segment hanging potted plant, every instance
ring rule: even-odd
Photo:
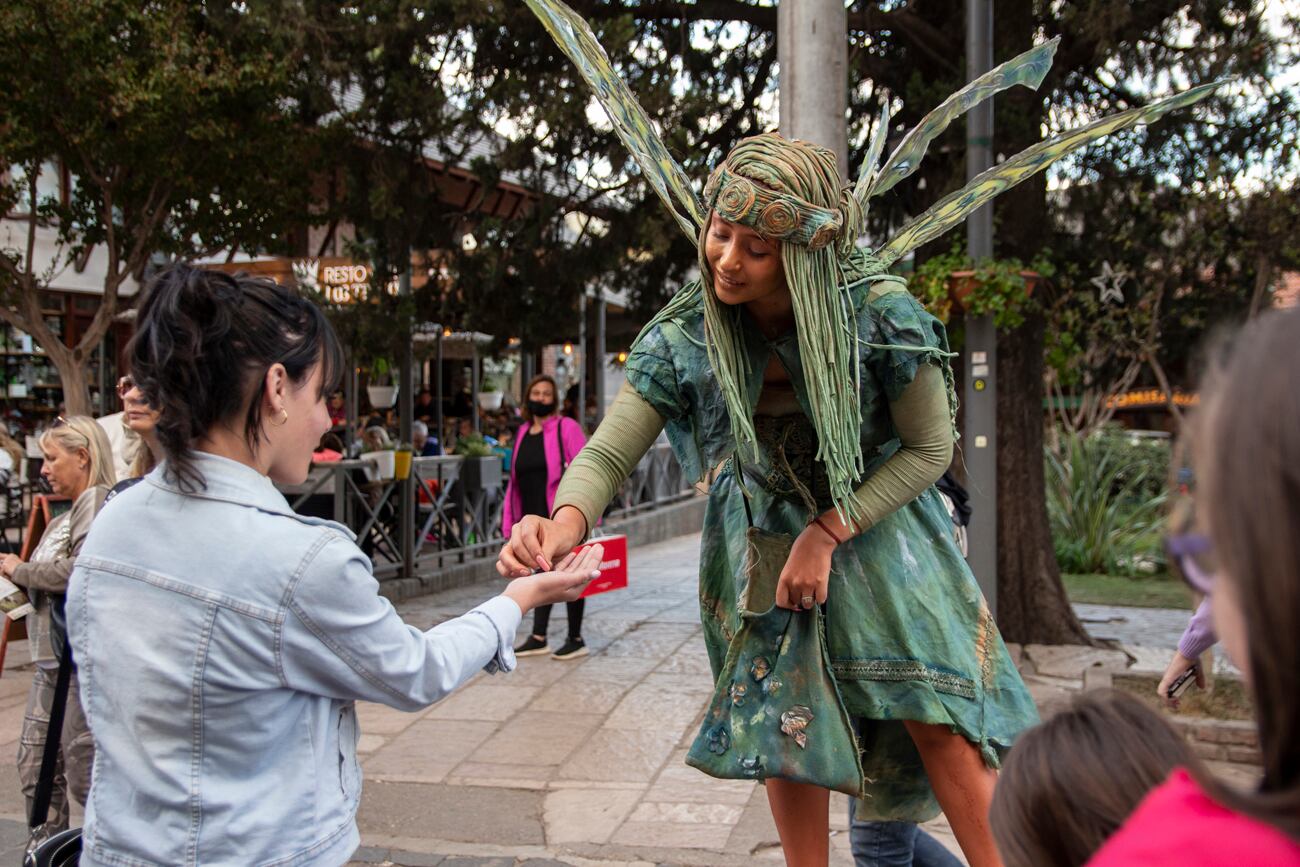
[[[1047,260],[1040,258],[1028,269],[1017,259],[986,259],[974,264],[957,244],[951,251],[926,260],[909,281],[909,286],[930,312],[946,324],[953,314],[993,315],[998,328],[1015,328],[1023,322],[1025,309],[1035,288],[1052,274],[1053,268]]]
[[[393,407],[397,389],[392,383],[393,369],[387,358],[377,357],[371,363],[369,369],[369,381],[367,385],[367,395],[372,406],[377,409],[387,409]]]
[[[504,391],[500,390],[495,380],[491,377],[485,377],[482,382],[477,397],[479,407],[485,411],[494,412],[500,409],[504,400]]]
[[[499,410],[503,404],[505,395],[504,389],[513,376],[517,363],[513,357],[485,358],[483,362],[483,378],[477,398],[479,407],[485,411],[494,412]]]

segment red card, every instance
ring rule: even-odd
[[[588,545],[581,546],[574,551],[580,551],[593,544],[600,543],[603,547],[603,557],[600,566],[601,573],[600,577],[590,582],[582,595],[582,598],[628,586],[627,537],[623,535],[612,535],[592,540]]]

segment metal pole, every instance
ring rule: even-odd
[[[969,530],[969,562],[992,612],[996,616],[997,594],[997,474],[996,395],[997,335],[992,316],[966,317],[964,373],[964,451],[973,513]],[[992,36],[993,14],[990,0],[966,0],[967,29],[966,45],[968,81],[992,68]],[[967,180],[971,179],[993,165],[993,102],[990,98],[967,113]],[[974,212],[967,222],[968,253],[975,262],[993,256],[993,217],[991,205],[986,204]]]
[[[413,385],[414,381],[412,342],[412,323],[409,316],[404,315],[401,322],[402,338],[400,362],[398,408],[399,420],[399,442],[408,446],[412,443],[412,428],[414,409]],[[399,523],[401,570],[402,577],[411,577],[414,573],[414,554],[415,514],[414,491],[410,472],[398,483],[399,503]],[[411,271],[409,250],[399,281],[399,296],[408,297],[411,292]]]
[[[837,155],[840,177],[848,179],[847,148],[847,15],[844,0],[782,0],[778,7],[779,122],[780,133],[786,137],[806,140],[832,149]]]
[[[99,402],[97,407],[91,405],[97,416],[107,415],[110,404],[108,395],[116,393],[108,388],[108,373],[106,367],[106,357],[105,344],[112,332],[110,327],[110,331],[98,342],[96,350],[97,367],[97,380],[96,387],[98,392]],[[124,409],[124,404],[119,400],[118,404]]]
[[[586,325],[587,311],[587,299],[585,289],[579,300],[579,331],[578,350],[579,358],[575,359],[578,363],[578,383],[579,389],[576,410],[576,419],[585,432],[585,415],[587,372],[588,355],[587,350],[587,329]]]
[[[354,359],[349,358],[349,373],[347,381],[346,408],[346,415],[344,435],[344,444],[346,448],[348,457],[356,457],[352,453],[352,446],[358,418],[359,408],[359,390],[360,386],[359,369],[356,365]]]
[[[434,377],[435,385],[435,405],[436,435],[442,453],[446,454],[447,439],[443,430],[444,420],[444,414],[443,401],[444,397],[443,380],[443,328],[439,325],[436,340],[436,365]]]
[[[606,334],[607,303],[602,292],[597,302],[596,345],[594,356],[596,401],[596,421],[598,425],[603,420],[605,413],[607,359]]]
[[[525,351],[521,350],[521,386],[526,386],[529,381],[536,375],[537,364],[536,363],[536,353],[533,351]],[[526,400],[527,396],[523,394],[523,398]]]
[[[481,424],[478,410],[477,399],[480,388],[480,359],[477,342],[475,338],[476,332],[471,332],[472,359],[470,409],[472,420],[472,429],[476,434],[481,432]]]

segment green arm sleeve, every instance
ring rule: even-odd
[[[898,399],[889,403],[892,420],[901,442],[901,448],[883,463],[878,470],[857,489],[854,495],[866,519],[859,522],[864,531],[915,498],[942,476],[951,461],[953,453],[953,437],[943,371],[935,364],[922,364],[912,382],[904,388]]]
[[[588,530],[594,527],[610,501],[666,425],[664,418],[628,384],[624,385],[603,420],[591,438],[568,467],[561,481],[554,500],[552,514],[562,506],[576,507],[584,516]]]

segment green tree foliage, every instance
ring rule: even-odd
[[[84,366],[119,310],[119,292],[128,277],[140,280],[151,257],[206,254],[235,247],[278,246],[305,196],[308,158],[301,132],[285,107],[298,59],[298,34],[279,25],[266,3],[200,3],[160,0],[146,4],[106,0],[13,0],[0,6],[0,76],[7,92],[0,104],[0,163],[13,169],[0,176],[0,212],[8,212],[34,190],[22,188],[43,164],[61,165],[72,177],[68,195],[41,198],[25,219],[6,221],[0,240],[0,318],[34,335],[60,370],[69,412],[90,411]],[[38,293],[63,269],[78,266],[96,246],[106,257],[103,302],[76,347],[64,347],[41,317]],[[52,237],[59,250],[52,261],[36,255],[38,237]]]

